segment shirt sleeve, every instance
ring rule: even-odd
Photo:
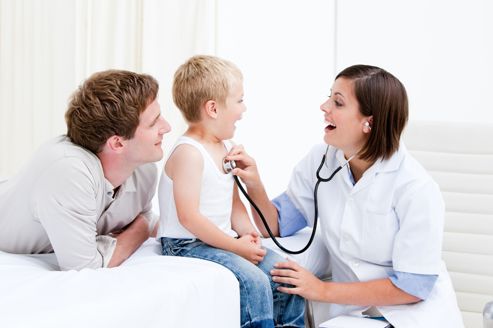
[[[278,211],[279,219],[278,217],[280,232],[280,236],[283,237],[289,236],[307,226],[307,221],[303,214],[299,211],[286,193],[284,193],[272,200],[272,202]]]
[[[52,166],[39,178],[34,186],[34,214],[39,220],[46,232],[57,258],[61,270],[89,268],[100,268],[108,265],[116,245],[116,239],[109,236],[97,236],[97,223],[100,213],[97,195],[101,188],[97,185],[103,181],[97,181],[82,161],[76,158],[66,158],[59,161]]]
[[[406,272],[394,271],[394,273],[389,277],[393,284],[400,289],[422,300],[426,300],[433,288],[438,277],[438,275],[415,274]]]

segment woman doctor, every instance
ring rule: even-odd
[[[318,189],[318,213],[322,238],[329,252],[332,270],[332,282],[323,282],[293,261],[278,263],[272,273],[274,281],[292,286],[279,288],[282,292],[301,295],[307,299],[331,303],[331,317],[349,313],[373,317],[383,317],[395,327],[464,327],[451,282],[441,257],[441,250],[444,220],[444,206],[438,186],[400,142],[400,137],[408,118],[408,102],[405,88],[397,78],[381,68],[364,65],[355,65],[345,69],[337,75],[329,99],[321,105],[326,125],[324,140],[327,145],[316,145],[295,168],[286,192],[270,202],[257,172],[255,161],[239,146],[235,147],[226,159],[236,161],[238,167],[232,172],[243,180],[251,197],[264,214],[274,234],[281,236],[289,236],[307,225],[313,225],[315,209],[314,198],[314,187],[317,181],[316,172],[325,153],[325,162],[320,171],[320,176],[326,178],[339,167],[344,166],[330,182],[321,183]],[[268,235],[256,212],[252,211],[257,225],[264,236]]]

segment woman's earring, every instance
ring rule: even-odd
[[[364,124],[364,132],[368,133],[369,132],[371,131],[371,127],[369,122],[367,120]]]

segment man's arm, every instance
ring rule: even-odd
[[[111,263],[112,267],[119,264],[132,253],[149,236],[147,223],[143,217],[133,221],[121,235],[116,238],[109,235],[98,235],[97,228],[97,223],[100,218],[102,209],[97,196],[100,191],[95,183],[98,177],[94,175],[80,159],[74,158],[67,158],[56,163],[41,175],[33,187],[33,215],[39,219],[40,223],[47,234],[61,270],[79,270],[85,268],[99,268],[106,267]]]
[[[116,236],[116,245],[110,260],[107,267],[114,267],[118,266],[122,263],[140,247],[150,236],[149,231],[149,226],[148,221],[145,217],[141,214],[135,218],[135,219],[125,230]]]

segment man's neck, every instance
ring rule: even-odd
[[[105,178],[112,184],[114,188],[117,188],[123,184],[132,174],[137,167],[124,162],[121,157],[113,156],[107,156],[102,153],[97,155],[100,160]]]

